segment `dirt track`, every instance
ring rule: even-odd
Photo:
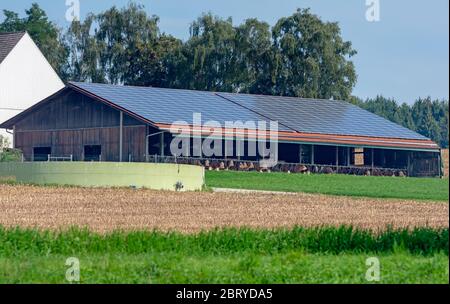
[[[310,226],[351,224],[362,228],[384,229],[389,223],[395,227],[430,226],[435,227],[449,227],[449,203],[436,202],[392,201],[358,198],[352,198],[302,194],[288,195],[227,193],[173,193],[144,190],[120,189],[92,189],[14,186],[0,185],[0,225],[45,228],[66,228],[70,226],[86,226],[95,231],[103,232],[119,229],[133,230],[142,229],[176,230],[189,233],[217,227],[241,226],[252,227],[290,227],[295,225]]]

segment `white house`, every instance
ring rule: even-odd
[[[19,32],[17,33],[0,33],[0,123],[1,123],[11,118],[40,101],[53,94],[63,88],[64,84],[27,32]],[[12,136],[5,129],[0,129],[0,134],[7,137],[12,143]]]

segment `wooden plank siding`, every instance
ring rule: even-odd
[[[26,160],[33,160],[33,147],[52,147],[52,156],[68,156],[73,155],[74,160],[79,161],[84,160],[84,145],[102,145],[102,161],[119,161],[120,115],[119,111],[74,91],[68,92],[39,107],[16,124],[16,140],[15,147],[22,150]],[[123,161],[128,161],[131,156],[131,161],[145,161],[145,139],[147,132],[147,127],[144,123],[124,114],[123,145]]]

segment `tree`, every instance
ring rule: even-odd
[[[134,79],[139,78],[141,73],[140,66],[141,60],[145,60],[147,56],[154,57],[154,52],[153,47],[158,37],[159,32],[158,23],[159,19],[156,15],[149,18],[141,5],[130,3],[127,7],[120,10],[114,7],[96,16],[98,24],[98,28],[95,35],[100,51],[100,68],[105,72],[107,81],[114,84],[121,83],[129,84],[133,83]]]
[[[283,95],[331,99],[330,98],[345,100],[349,98],[357,78],[353,63],[348,59],[356,54],[350,42],[342,40],[338,24],[321,21],[317,16],[310,13],[309,9],[298,9],[292,16],[280,19],[272,30],[274,43],[276,50],[276,94]]]
[[[274,55],[271,37],[270,26],[265,22],[258,21],[257,19],[247,19],[244,23],[236,28],[236,53],[238,66],[235,80],[237,91],[245,93],[260,94],[273,94],[274,80]]]
[[[148,16],[141,5],[130,3],[127,7],[120,9],[113,7],[104,12],[95,15],[91,14],[83,22],[75,21],[70,26],[65,38],[67,44],[71,46],[70,57],[69,55],[71,80],[131,85],[154,86],[169,86],[176,85],[175,73],[179,73],[178,65],[181,55],[182,42],[169,35],[161,35],[158,26],[159,17],[153,16]]]
[[[9,138],[7,138],[0,134],[0,152],[3,152],[3,150],[10,147],[10,143],[8,139]]]
[[[4,10],[5,20],[0,25],[0,32],[10,32],[27,31],[52,66],[60,76],[60,77],[65,78],[67,74],[66,74],[68,50],[66,46],[62,43],[61,35],[61,31],[53,22],[49,21],[45,11],[41,9],[37,3],[33,3],[30,9],[25,11],[26,17],[20,19],[18,14],[12,11]]]
[[[106,74],[101,70],[100,63],[100,51],[96,37],[90,33],[96,18],[94,14],[90,14],[85,18],[84,22],[77,21],[73,21],[64,36],[65,42],[70,48],[68,59],[68,65],[67,72],[69,80],[76,81],[84,81],[100,83],[106,82]]]
[[[387,99],[380,95],[373,99],[368,99],[364,101],[356,97],[350,99],[352,103],[360,107],[421,134],[431,139],[437,143],[443,148],[448,148],[449,144],[448,117],[448,100],[444,100],[440,101],[436,100],[432,101],[429,97],[425,99],[420,98],[411,105],[404,103],[400,105],[393,99]]]
[[[224,20],[211,14],[204,14],[191,24],[190,30],[191,36],[189,40],[184,44],[183,53],[186,58],[184,72],[181,82],[185,88],[210,91],[224,91],[231,92],[236,90],[237,86],[235,80],[237,68],[235,42],[236,33],[232,23],[231,18]]]

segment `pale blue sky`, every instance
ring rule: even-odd
[[[160,27],[162,31],[183,39],[188,37],[189,24],[203,12],[211,12],[222,17],[232,17],[235,24],[240,23],[247,18],[256,17],[273,25],[279,17],[291,15],[299,7],[304,8],[309,7],[325,21],[339,21],[344,39],[352,41],[354,47],[359,53],[353,58],[358,75],[358,82],[353,93],[361,98],[374,97],[378,94],[394,98],[398,101],[411,103],[418,97],[449,98],[449,0],[380,0],[380,21],[372,23],[366,21],[366,0],[219,0],[142,0],[137,2],[144,4],[148,13],[158,15],[160,19]],[[69,25],[65,19],[66,7],[66,0],[0,0],[0,9],[8,9],[23,13],[34,1],[47,11],[51,20],[63,27]],[[120,7],[127,4],[129,0],[80,0],[82,17],[89,12],[99,12],[115,5]],[[0,20],[4,17],[0,14]]]

